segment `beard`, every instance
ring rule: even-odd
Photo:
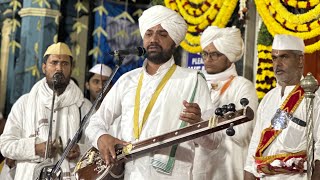
[[[60,75],[56,82],[53,81],[53,79],[50,80],[49,81],[47,76],[47,82],[50,88],[53,89],[54,86],[54,90],[60,91],[64,91],[68,85],[70,80],[70,76],[65,77],[61,72]]]
[[[160,50],[160,52],[153,52],[148,51],[150,44],[147,48],[147,59],[152,62],[156,64],[162,64],[168,61],[172,56],[175,49],[175,45],[172,45],[171,48],[165,50],[159,45],[152,44],[152,46],[157,46]]]

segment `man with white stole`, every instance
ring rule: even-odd
[[[61,143],[63,150],[69,141],[75,134],[79,127],[82,118],[89,110],[92,104],[87,100],[86,102],[81,90],[78,87],[70,78],[75,63],[72,57],[72,53],[66,44],[60,42],[50,45],[43,56],[42,71],[46,76],[36,83],[32,88],[30,92],[20,97],[13,106],[7,120],[5,128],[3,133],[0,137],[0,145],[1,153],[6,157],[16,160],[16,167],[15,180],[32,180],[34,172],[35,166],[44,160],[45,153],[51,154],[52,162],[57,162],[61,156],[56,146],[52,145],[52,152],[46,152],[46,143],[48,139],[49,125],[53,95],[53,90],[57,91],[54,103],[52,127],[52,140],[56,142],[59,137],[61,138]],[[62,162],[61,167],[62,171],[61,175],[63,179],[75,179],[74,176],[71,176],[72,170],[77,162],[80,155],[80,151],[84,152],[88,146],[78,143],[71,150],[66,159]],[[57,75],[60,77],[54,80],[53,75]]]
[[[272,46],[272,54],[273,68],[277,82],[277,86],[266,94],[259,105],[256,119],[256,123],[249,147],[245,170],[245,180],[254,180],[258,178],[265,180],[307,180],[307,175],[306,171],[307,167],[307,130],[306,121],[308,121],[306,105],[306,98],[304,98],[304,91],[300,85],[300,81],[303,79],[304,57],[304,52],[305,46],[303,40],[297,37],[290,35],[275,35]],[[319,89],[314,96],[313,119],[314,130],[312,130],[314,138],[314,157],[315,165],[312,180],[320,179],[320,132]]]
[[[242,39],[240,30],[234,27],[220,28],[214,26],[210,26],[205,29],[201,37],[200,41],[202,49],[202,56],[204,63],[205,70],[204,74],[206,78],[209,89],[210,89],[211,99],[214,106],[219,107],[232,103],[236,105],[236,109],[240,109],[243,108],[239,101],[243,98],[249,99],[249,105],[255,112],[258,105],[258,100],[254,86],[252,82],[238,75],[234,63],[241,59],[244,51],[244,44]],[[195,155],[193,175],[194,180],[214,180],[218,179],[231,180],[243,180],[243,170],[247,154],[247,152],[254,125],[254,121],[250,121],[234,127],[235,131],[235,136],[228,136],[225,131],[216,132],[215,135],[220,137],[214,143],[216,144],[217,148],[213,150],[205,149],[200,146],[195,148]]]
[[[187,25],[183,18],[176,12],[161,5],[157,5],[145,10],[139,20],[139,25],[144,47],[147,52],[147,57],[144,62],[143,67],[131,71],[121,76],[119,80],[115,83],[104,99],[100,107],[90,120],[86,133],[95,148],[97,147],[107,164],[112,164],[115,160],[114,146],[117,144],[127,145],[129,141],[132,143],[140,141],[172,131],[201,120],[201,112],[212,108],[212,104],[210,101],[209,92],[204,78],[195,70],[176,66],[174,61],[173,54],[175,49],[185,37],[187,29]],[[192,180],[192,167],[194,155],[194,144],[192,140],[178,145],[176,150],[172,147],[164,148],[153,152],[127,159],[125,165],[124,179],[129,180],[165,180],[169,179],[182,180]],[[117,138],[113,137],[109,134],[110,126],[118,116],[122,116],[119,123],[121,127],[119,132],[120,136]],[[215,136],[209,135],[197,139],[198,143],[209,148],[214,148],[211,142]]]

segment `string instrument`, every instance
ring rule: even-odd
[[[236,111],[235,110],[223,113],[224,109],[218,108],[215,112],[217,116],[215,116],[209,120],[190,125],[180,129],[173,131],[154,137],[122,147],[123,148],[116,147],[116,153],[117,165],[106,166],[105,162],[96,148],[92,147],[82,156],[75,169],[75,175],[78,180],[111,180],[121,178],[121,173],[123,173],[125,159],[131,157],[140,155],[177,144],[184,142],[222,130],[227,129],[226,133],[231,136],[235,133],[233,126],[238,125],[253,120],[254,116],[253,110],[248,105],[247,107],[248,101],[243,109]],[[234,103],[232,109],[234,109]]]

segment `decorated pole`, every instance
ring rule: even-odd
[[[318,84],[317,80],[313,77],[311,73],[309,72],[305,78],[301,81],[301,87],[304,89],[305,93],[304,95],[306,99],[306,103],[307,117],[306,121],[307,127],[307,174],[308,180],[311,180],[313,170],[314,162],[313,164],[314,155],[314,151],[313,132],[313,100],[315,96],[314,92],[318,89]]]

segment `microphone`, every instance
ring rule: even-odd
[[[53,77],[53,82],[55,85],[60,83],[61,82],[63,78],[63,74],[62,73],[58,73],[58,72],[54,74]]]
[[[112,51],[107,54],[109,54],[113,56],[120,55],[124,56],[129,55],[133,55],[142,56],[146,54],[146,50],[142,47],[135,47],[137,48],[122,50],[118,50]]]

